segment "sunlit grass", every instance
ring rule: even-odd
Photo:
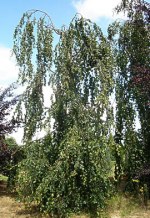
[[[107,206],[105,210],[101,213],[100,218],[138,218],[149,218],[150,216],[150,208],[148,205],[147,209],[142,203],[142,199],[138,198],[135,198],[131,196],[125,196],[121,193],[119,194],[117,194],[110,199],[107,203]],[[150,205],[150,202],[149,203]]]

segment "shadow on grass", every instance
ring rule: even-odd
[[[15,217],[24,217],[31,218],[29,217],[34,218],[50,218],[50,216],[44,216],[42,215],[37,207],[38,206],[33,206],[29,208],[30,207],[24,208],[26,207],[22,204],[24,203],[20,203],[16,201],[17,197],[17,193],[10,191],[8,187],[7,186],[7,182],[5,181],[0,181],[0,198],[4,198],[7,197],[11,199],[12,199],[13,202],[13,206],[15,210]]]
[[[11,192],[7,186],[7,182],[5,181],[0,181],[0,197],[7,197],[14,198],[15,199],[17,195],[15,192]]]
[[[16,213],[18,216],[18,217],[22,215],[26,215],[28,217],[39,218],[43,217],[41,213],[40,215],[40,212],[39,212],[37,207],[31,206],[33,207],[29,208],[23,209],[19,211]]]

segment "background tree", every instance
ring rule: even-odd
[[[13,145],[13,148],[9,147],[9,144],[6,143],[5,138],[6,135],[11,133],[17,126],[18,128],[19,122],[13,117],[12,116],[12,110],[16,104],[19,100],[19,96],[16,96],[14,97],[13,91],[15,87],[15,84],[13,84],[7,88],[0,91],[0,172],[6,175],[8,175],[11,157],[13,151],[15,147]]]
[[[13,91],[15,87],[15,84],[13,84],[7,88],[3,90],[1,88],[0,93],[0,137],[6,136],[5,135],[10,133],[18,126],[19,122],[12,117],[11,116],[12,110],[18,101],[19,100],[19,96],[16,96],[14,97]]]
[[[123,168],[127,173],[132,175],[144,162],[149,162],[150,158],[149,148],[150,142],[150,125],[149,90],[149,77],[150,55],[149,57],[150,49],[150,45],[149,22],[150,8],[149,3],[141,0],[129,1],[122,1],[121,5],[117,7],[117,12],[122,11],[126,11],[128,19],[124,22],[115,22],[109,29],[110,39],[112,34],[117,33],[117,38],[112,39],[116,42],[115,47],[116,57],[116,61],[118,68],[116,76],[116,99],[117,103],[116,110],[116,142],[121,145],[123,152],[123,158],[119,157],[124,161],[125,167],[122,162],[121,164],[118,160],[118,168],[120,172],[118,172],[120,175],[122,163]],[[135,121],[138,113],[141,128],[138,133],[135,128]]]

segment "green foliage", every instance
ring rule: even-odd
[[[6,137],[4,141],[5,141],[6,145],[11,149],[15,149],[18,148],[18,145],[15,139],[15,138],[8,136],[10,137]]]
[[[0,174],[0,182],[5,181],[3,182],[7,182],[8,177],[4,176],[5,175]]]
[[[149,99],[149,93],[144,88],[148,82],[147,75],[149,72],[149,65],[150,61],[149,57],[149,46],[150,40],[148,14],[149,8],[148,3],[139,0],[135,1],[122,1],[121,5],[117,7],[117,11],[123,11],[127,12],[128,19],[124,22],[115,22],[108,28],[110,41],[112,40],[116,57],[116,64],[118,68],[116,75],[116,85],[115,89],[116,97],[116,119],[115,142],[122,148],[120,153],[116,150],[115,154],[116,162],[116,177],[117,177],[124,172],[132,176],[140,167],[145,162],[149,162],[149,143],[149,129],[150,117],[149,115],[150,109],[148,105]],[[137,115],[142,129],[138,131],[135,128]]]
[[[0,144],[0,172],[5,175],[8,176],[9,176],[9,174],[11,166],[11,161],[13,154],[15,151],[18,145],[17,144],[14,138],[10,137],[9,137],[7,142],[7,137],[6,139],[1,137]],[[8,141],[8,145],[7,143]]]
[[[13,188],[15,184],[16,175],[18,166],[18,163],[25,157],[24,154],[24,149],[18,145],[16,141],[13,137],[9,136],[10,137],[6,137],[4,141],[5,147],[5,153],[4,151],[1,155],[4,153],[5,155],[3,159],[2,160],[4,161],[3,165],[4,171],[8,178],[7,183],[8,187],[11,188],[9,187]],[[7,152],[7,157],[6,155]]]
[[[6,134],[9,134],[19,126],[20,122],[11,115],[11,111],[15,108],[15,106],[18,102],[20,98],[20,96],[14,96],[14,92],[13,92],[17,87],[16,83],[13,83],[8,87],[4,89],[0,88],[0,145],[3,144],[3,140]]]
[[[44,150],[40,143],[36,142],[31,144],[25,149],[25,152],[26,158],[24,159],[19,163],[18,170],[19,171],[17,175],[18,175],[16,187],[19,194],[23,201],[29,203],[33,201],[35,197],[35,191],[38,186],[41,182],[43,178],[47,175],[49,166],[48,158],[47,160],[44,153]]]
[[[9,175],[11,158],[14,151],[17,145],[14,139],[11,138],[7,139],[9,140],[5,139],[6,135],[11,133],[20,125],[20,121],[14,118],[11,114],[20,98],[20,96],[14,96],[13,90],[17,88],[15,82],[8,87],[4,89],[0,89],[0,173],[7,176]]]
[[[55,161],[51,150],[55,151],[54,145],[50,136],[47,136],[42,143],[35,142],[28,146],[27,153],[27,158],[20,162],[17,188],[20,195],[26,203],[37,202],[41,210],[52,214],[65,215],[70,212],[75,212],[85,210],[96,211],[99,207],[103,208],[105,200],[110,194],[111,186],[108,178],[108,174],[110,171],[110,153],[107,146],[108,141],[104,138],[97,140],[91,137],[87,138],[86,133],[82,134],[80,130],[75,127],[69,130],[67,135],[60,145],[59,153]]]
[[[20,71],[18,81],[20,83],[23,85],[27,85],[26,90],[23,95],[17,108],[19,112],[17,116],[26,123],[25,127],[24,136],[25,139],[31,139],[37,129],[41,127],[44,116],[44,112],[43,103],[44,100],[43,95],[43,88],[46,84],[46,78],[49,78],[50,70],[52,63],[52,30],[46,24],[44,18],[40,18],[37,22],[35,18],[31,21],[32,13],[27,13],[23,15],[23,16],[19,24],[16,28],[14,35],[14,48],[13,50],[15,54],[17,62],[20,68]],[[22,107],[24,107],[26,111],[25,116],[22,112]],[[36,33],[36,35],[33,34]]]

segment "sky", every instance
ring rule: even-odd
[[[1,28],[0,39],[0,87],[6,87],[17,79],[18,72],[18,68],[16,65],[15,58],[11,57],[11,53],[13,45],[13,35],[15,28],[19,22],[19,21],[23,14],[25,12],[32,9],[38,9],[43,11],[49,14],[56,28],[61,28],[62,25],[68,26],[70,22],[76,13],[80,13],[83,17],[88,18],[97,23],[103,30],[105,32],[109,23],[114,19],[118,18],[122,18],[122,15],[114,15],[113,10],[116,5],[121,1],[119,0],[5,0],[0,2],[0,24]],[[22,133],[20,129],[18,132],[13,135],[16,139],[19,144],[21,140]],[[147,1],[150,2],[150,0]]]

